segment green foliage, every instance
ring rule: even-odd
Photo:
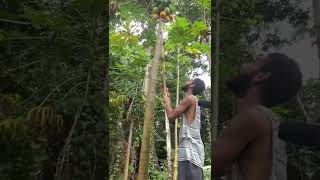
[[[156,170],[151,170],[150,177],[150,179],[165,180],[169,179],[168,178],[168,176],[167,171],[161,170],[162,171]]]
[[[194,35],[191,34],[191,30],[190,26],[191,26],[190,22],[184,17],[178,17],[177,16],[176,21],[170,28],[169,32],[170,34],[168,42],[169,40],[178,44],[179,43],[183,45],[185,45],[189,42],[194,40]]]
[[[204,176],[204,180],[211,180],[211,166],[205,166],[203,169]]]
[[[105,68],[106,62],[105,58],[106,2],[99,0],[85,1],[81,0],[56,2],[32,0],[33,1],[4,1],[0,3],[1,8],[0,13],[6,15],[0,22],[1,26],[0,55],[1,66],[0,81],[2,85],[0,90],[0,144],[3,150],[0,159],[0,177],[10,179],[57,179],[56,170],[62,167],[63,171],[60,175],[68,179],[89,179],[93,176],[102,180],[106,175],[107,158],[105,137],[107,128],[105,123],[106,115],[106,100],[104,92],[105,86]],[[76,119],[74,130],[69,134]],[[68,147],[66,151],[62,150],[64,146]],[[68,161],[60,159],[64,156]]]
[[[157,23],[149,16],[155,7],[151,3],[150,7],[148,1],[139,1],[139,3],[120,3],[118,14],[111,21],[109,34],[110,70],[110,97],[112,104],[110,111],[110,126],[111,144],[110,151],[117,153],[111,158],[111,179],[118,179],[121,175],[123,171],[123,165],[125,150],[127,146],[130,122],[126,119],[130,99],[136,99],[129,119],[134,121],[134,134],[130,165],[131,163],[130,177],[134,178],[138,170],[138,164],[143,126],[143,120],[145,100],[144,89],[147,72],[153,58],[156,37],[155,34]],[[210,42],[199,40],[203,33],[209,29],[206,20],[197,15],[196,20],[190,20],[183,15],[179,15],[175,20],[165,24],[165,29],[168,33],[168,38],[165,42],[165,48],[164,57],[166,64],[167,85],[171,93],[172,102],[175,102],[176,93],[177,61],[179,58],[180,74],[180,89],[189,77],[192,70],[199,67],[205,69],[196,59],[201,55],[210,53]],[[162,100],[161,86],[163,82],[162,78],[162,64],[160,64],[157,82],[157,93],[155,111],[155,115],[154,134],[151,143],[149,174],[150,179],[167,179],[166,151],[164,114]],[[180,5],[191,6],[188,4],[181,4],[183,1],[174,2],[169,6],[171,13],[176,14]],[[200,12],[204,9],[198,5],[193,4]],[[207,163],[209,164],[210,154],[206,154]],[[205,139],[206,143],[210,144],[210,139]],[[173,134],[174,126],[170,125]],[[173,135],[170,142],[174,142]],[[180,98],[182,98],[183,93],[181,91]]]
[[[63,120],[61,115],[57,115],[54,111],[53,109],[46,107],[40,108],[42,107],[37,107],[32,109],[28,112],[28,113],[26,118],[28,122],[29,123],[36,126],[40,126],[40,128],[46,129],[46,127],[56,127],[57,129],[61,129],[63,125]]]
[[[143,18],[143,13],[140,13],[145,11],[144,7],[137,3],[131,2],[124,4],[119,7],[119,11],[120,13],[119,15],[121,19],[125,19],[127,21],[137,20],[138,19]]]

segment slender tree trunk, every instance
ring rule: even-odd
[[[143,91],[145,96],[147,96],[148,87],[149,83],[150,73],[150,64],[147,64],[145,68],[145,74],[143,86],[142,91]]]
[[[209,71],[211,74],[211,63],[212,65],[211,60],[211,53],[207,54],[207,59],[209,63]],[[212,42],[211,41],[211,34],[210,32],[209,38],[209,42],[208,43]],[[209,30],[211,30],[211,27],[209,27]]]
[[[170,126],[169,121],[167,117],[166,110],[165,112],[165,117],[166,135],[167,156],[168,166],[168,179],[172,180],[172,156],[171,145],[171,141]]]
[[[128,141],[128,146],[126,154],[125,162],[124,175],[124,180],[128,180],[129,171],[130,155],[132,143],[132,138],[133,124],[134,124],[132,120],[130,124],[130,129]]]
[[[144,118],[144,122],[142,139],[142,143],[141,147],[139,165],[138,176],[138,180],[147,180],[148,178],[149,153],[150,141],[151,136],[151,132],[154,122],[155,101],[156,93],[156,85],[158,70],[158,64],[160,56],[161,49],[163,44],[163,23],[164,22],[160,21],[157,35],[157,39],[154,54],[154,56],[151,68],[151,74],[149,81],[147,98],[145,111]]]
[[[173,180],[177,180],[178,172],[178,120],[180,118],[175,119],[175,151],[174,155],[173,176]],[[177,68],[177,78],[176,95],[176,107],[178,106],[179,102],[179,94],[180,72],[180,67],[179,57],[177,59],[178,63]],[[179,52],[178,51],[178,56],[179,56]]]
[[[165,112],[165,123],[166,141],[167,156],[168,168],[168,179],[171,180],[172,178],[172,160],[171,141],[170,124],[167,116],[166,109]],[[164,55],[164,47],[163,49],[162,55],[163,65],[163,80],[164,88],[168,88],[166,86],[166,69]]]
[[[130,161],[132,163],[128,163],[134,168],[132,169],[135,169],[136,165],[136,155],[135,140],[135,132],[133,128],[132,138],[133,136],[131,144],[131,150],[130,154],[131,152]],[[130,180],[134,179],[135,173],[136,175],[135,171],[132,171],[134,172],[128,174],[128,180]]]
[[[316,43],[318,51],[318,77],[320,80],[320,4],[319,0],[313,0],[313,6],[314,22],[314,28],[316,36]]]
[[[216,141],[218,123],[219,111],[219,98],[218,100],[219,94],[219,64],[220,40],[220,1],[216,0],[216,11],[215,9],[216,15],[216,32],[215,37],[216,35],[215,46],[215,54],[214,73],[214,79],[212,91],[213,91],[212,101],[212,105],[213,110],[212,114],[211,137],[212,142]],[[211,177],[214,177],[213,174],[214,157],[212,155],[211,157]],[[213,146],[212,148],[211,147],[212,151],[214,150]],[[211,143],[212,145],[215,143]]]
[[[133,126],[134,123],[132,119],[131,118],[130,127],[128,141],[128,145],[125,159],[124,174],[124,180],[128,180],[129,165],[130,161],[130,156],[132,140]],[[130,116],[130,112],[131,113],[134,100],[133,98],[132,101],[128,110],[126,120],[128,121]]]

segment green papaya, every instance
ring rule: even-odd
[[[152,12],[155,14],[157,14],[159,12],[159,8],[158,7],[154,7]]]
[[[167,15],[169,15],[171,11],[170,10],[168,7],[165,7],[164,11],[165,11]]]

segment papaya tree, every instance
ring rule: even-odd
[[[139,1],[139,3],[119,1],[117,3],[118,9],[111,20],[109,33],[110,49],[110,95],[111,104],[110,115],[110,128],[111,142],[110,151],[117,152],[111,158],[110,162],[111,172],[109,177],[112,179],[123,178],[123,169],[129,143],[130,129],[130,122],[126,120],[125,115],[127,111],[127,100],[134,97],[136,99],[135,104],[132,108],[131,118],[134,119],[134,127],[128,172],[128,179],[137,179],[143,153],[141,153],[143,137],[146,133],[142,130],[145,126],[144,118],[148,102],[148,92],[151,82],[153,60],[156,52],[155,49],[157,41],[155,30],[159,25],[159,19],[163,21],[164,38],[165,44],[161,46],[164,48],[163,58],[166,62],[166,83],[171,92],[173,98],[176,102],[177,93],[180,97],[182,92],[176,92],[175,88],[179,88],[181,83],[177,86],[177,60],[179,57],[180,74],[180,81],[185,82],[195,68],[205,68],[198,60],[202,53],[206,54],[211,50],[207,43],[202,43],[200,36],[203,30],[208,29],[202,17],[197,17],[195,21],[191,16],[185,17],[184,15],[176,16],[175,8],[180,5],[188,5],[182,2],[176,1],[170,5],[162,9],[161,4],[155,4],[158,2]],[[148,143],[149,149],[147,165],[146,179],[168,179],[170,172],[168,164],[173,160],[168,160],[170,149],[178,144],[167,145],[168,139],[165,132],[166,128],[165,117],[161,94],[156,93],[154,104],[154,115],[149,134],[150,142]],[[172,136],[175,128],[174,124],[169,124],[169,128],[172,143],[176,137]],[[163,78],[156,78],[156,85],[163,84]],[[195,4],[191,4],[195,6],[194,11],[203,8]],[[160,91],[161,87],[157,85],[156,92]],[[180,46],[180,52],[177,51],[177,46]],[[120,102],[122,96],[126,97]],[[123,117],[118,115],[123,113]],[[182,13],[185,9],[180,10]],[[170,21],[167,20],[169,15]],[[161,57],[158,61],[159,64]]]

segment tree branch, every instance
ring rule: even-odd
[[[0,18],[0,21],[5,22],[17,24],[24,25],[29,25],[32,23],[28,22],[25,22],[13,20],[5,19]]]

